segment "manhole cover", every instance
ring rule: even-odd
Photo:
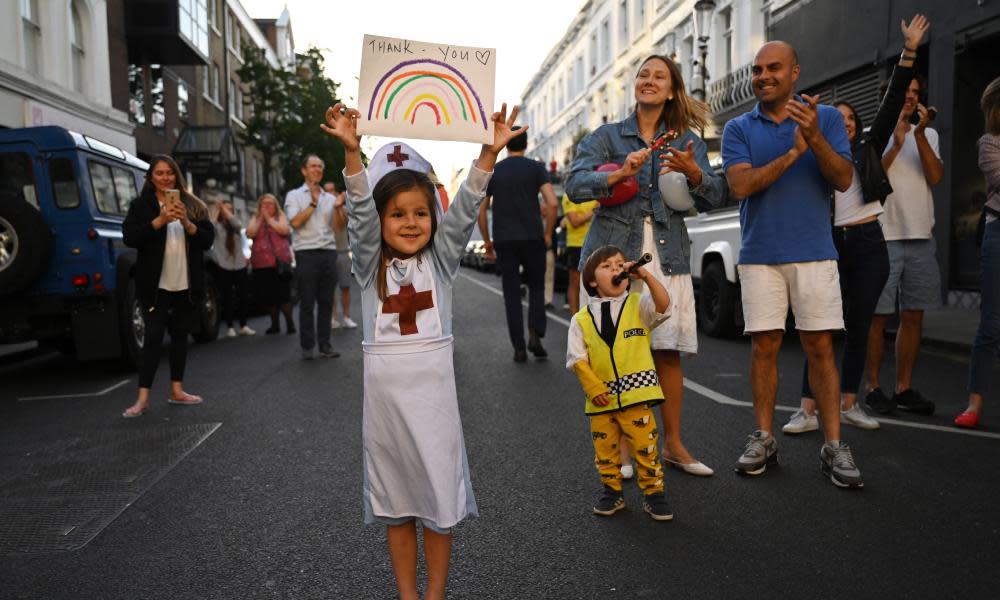
[[[0,555],[72,551],[83,547],[147,490],[219,427],[221,422],[128,431],[109,432],[60,440],[43,447],[31,449],[0,447]]]

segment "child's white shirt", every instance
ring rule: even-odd
[[[576,363],[582,360],[589,363],[589,356],[582,329],[574,315],[571,321],[568,335],[566,368],[572,371]],[[647,292],[640,295],[639,306],[640,319],[648,330],[652,330],[670,317],[671,309],[669,303],[665,312],[661,313],[656,311],[655,304],[650,294]],[[625,301],[629,295],[627,291],[619,296],[613,297],[589,297],[587,305],[593,315],[595,324],[599,332],[602,326],[601,304],[606,301],[611,301],[611,312],[613,320],[617,323]]]

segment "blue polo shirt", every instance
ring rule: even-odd
[[[815,155],[810,148],[770,187],[740,202],[740,219],[742,240],[739,264],[773,264],[838,259],[832,238],[831,203],[832,187],[821,174]],[[725,127],[722,140],[722,155],[725,169],[741,163],[757,168],[768,164],[792,148],[797,124],[789,117],[779,124],[761,112],[759,102],[753,110],[729,121]],[[833,149],[847,160],[851,161],[851,151],[843,119],[838,110],[828,105],[818,105],[819,129]]]

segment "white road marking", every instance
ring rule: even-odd
[[[955,427],[906,421],[881,417],[876,417],[881,424],[890,424],[910,428],[937,431],[947,433],[994,439],[1000,439],[1000,433],[983,431],[971,429],[962,429]],[[739,400],[730,397],[704,386],[685,377],[683,381],[685,387],[694,392],[717,403],[725,405],[752,408],[752,402]],[[463,273],[459,273],[461,277],[493,293],[502,297],[503,291],[473,278]],[[569,327],[569,321],[546,311],[547,318]],[[795,412],[799,407],[775,405],[776,411]],[[522,305],[527,306],[527,302],[522,300]]]
[[[72,394],[34,396],[22,397],[17,400],[20,402],[27,402],[40,400],[77,398],[102,396],[130,382],[130,379],[126,379],[97,392]]]

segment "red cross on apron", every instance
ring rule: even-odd
[[[410,158],[408,154],[401,152],[401,145],[395,145],[393,153],[387,154],[387,159],[392,162],[394,162],[397,168],[402,166],[406,160]]]
[[[433,299],[431,291],[416,292],[413,285],[405,285],[400,287],[399,293],[388,297],[384,302],[382,310],[383,314],[399,313],[400,335],[409,335],[418,333],[416,322],[416,315],[417,311],[430,309],[434,307]]]

